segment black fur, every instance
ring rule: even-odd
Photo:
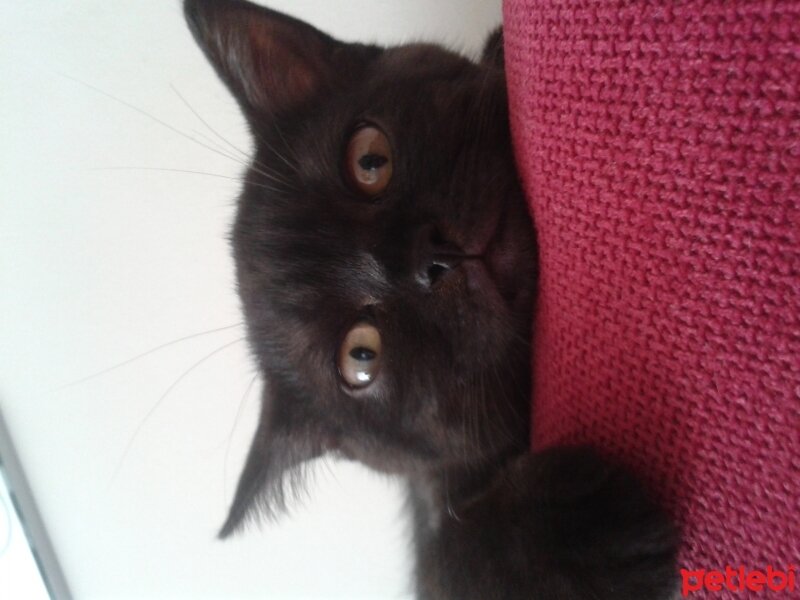
[[[258,143],[241,197],[233,237],[238,283],[252,350],[266,382],[260,422],[222,536],[226,537],[260,514],[276,517],[285,507],[307,461],[330,451],[408,480],[417,549],[417,586],[419,598],[668,598],[673,588],[674,535],[668,523],[627,474],[604,463],[588,450],[563,449],[528,455],[530,331],[536,280],[535,239],[515,170],[509,133],[501,32],[494,32],[478,64],[433,45],[415,44],[393,48],[341,43],[302,22],[241,0],[186,0],[185,13],[195,38],[241,106]],[[378,198],[364,198],[343,173],[345,149],[352,133],[365,122],[384,130],[392,147],[393,173],[389,186]],[[336,365],[337,350],[350,326],[365,318],[380,330],[385,356],[380,378],[361,391],[342,384]],[[436,257],[455,246],[461,254],[453,266],[429,278]]]

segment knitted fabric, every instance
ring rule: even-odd
[[[690,569],[787,567],[800,562],[800,1],[691,0],[686,2],[611,0],[505,0],[505,53],[514,141],[523,182],[537,228],[541,263],[541,287],[534,332],[534,446],[588,442],[635,470],[674,515],[684,535],[679,566]],[[726,590],[698,593],[693,597],[748,598]]]

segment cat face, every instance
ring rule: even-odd
[[[457,465],[472,466],[526,442],[530,319],[536,261],[531,225],[515,171],[508,126],[504,80],[495,45],[488,46],[485,61],[477,64],[435,46],[417,44],[387,49],[339,42],[301,22],[243,1],[186,1],[186,15],[194,35],[241,106],[256,140],[255,155],[240,200],[232,237],[238,282],[252,350],[266,382],[261,419],[223,535],[230,532],[259,505],[269,514],[284,504],[284,473],[325,452],[334,452],[384,471],[407,474]]]

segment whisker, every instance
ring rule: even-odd
[[[156,123],[208,150],[234,161],[238,162],[244,166],[248,166],[247,162],[238,159],[207,144],[200,141],[183,131],[173,126],[152,114],[144,110],[93,85],[61,72],[54,71],[59,75],[87,88],[116,102],[142,115]]]
[[[175,388],[191,373],[202,364],[220,352],[232,346],[245,340],[244,336],[221,346],[209,353],[193,364],[190,368],[185,371],[172,383],[149,410],[140,422],[126,446],[111,477],[109,484],[113,483],[122,467],[126,458],[139,435],[148,421],[162,403]]]
[[[499,366],[495,365],[493,372],[494,378],[498,383],[497,388],[502,392],[499,400],[503,402],[509,412],[510,418],[518,423],[523,417],[512,397],[530,397],[529,391],[523,387],[531,385],[528,378],[521,382],[518,370],[512,369],[509,374],[501,374]],[[508,357],[513,363],[517,360],[529,360],[529,344],[527,340],[517,338],[517,343],[512,346]],[[505,433],[508,440],[513,443],[516,437],[508,421],[500,420],[499,427]],[[510,385],[500,385],[504,381]]]
[[[256,159],[236,146],[222,135],[210,125],[177,89],[173,84],[169,84],[173,91],[190,111],[211,133],[241,156],[248,164],[252,164],[255,171],[274,180],[278,183],[288,184],[287,182],[278,180],[274,173],[269,173],[269,167]],[[274,154],[292,169],[296,168],[280,153],[273,150]],[[239,160],[232,156],[228,156],[234,160]]]
[[[212,134],[246,159],[249,160],[251,156],[237,147],[223,136],[207,122],[179,91],[174,84],[170,83],[170,87],[173,91],[183,103],[192,113]]]
[[[53,393],[76,386],[101,376],[132,363],[160,350],[182,342],[199,337],[231,329],[242,326],[242,322],[205,331],[191,334],[186,336],[163,343],[142,353],[77,380],[61,385],[50,392]]]
[[[462,522],[462,518],[458,515],[455,509],[452,504],[448,479],[448,472],[445,468],[444,473],[444,481],[445,503],[447,512],[449,516],[459,523]]]
[[[491,415],[485,403],[482,407],[483,413],[483,418],[491,431],[490,436],[492,450],[500,450],[505,444],[514,443],[514,435],[504,417],[494,418],[498,416],[498,411],[493,411]],[[493,392],[492,396],[498,407],[502,404],[510,408],[511,414],[516,416],[519,420],[519,415],[508,395],[508,391],[500,371],[499,365],[495,364],[489,374],[491,378],[489,384]]]
[[[116,102],[142,115],[175,133],[214,153],[234,161],[271,180],[280,185],[286,186],[288,183],[268,172],[258,168],[250,162],[240,159],[203,142],[199,140],[142,109],[97,87],[66,74],[57,71],[53,71],[57,74],[87,88]]]
[[[230,176],[221,174],[185,169],[154,167],[137,167],[115,166],[110,166],[108,167],[95,167],[88,169],[94,171],[157,171],[179,173],[203,175],[211,177],[221,178],[236,181],[245,182],[245,180],[239,177]]]
[[[468,393],[476,387],[473,385],[467,387],[462,395],[467,401],[462,402],[462,429],[463,463],[465,468],[469,468],[470,464],[469,454],[468,454],[471,442],[471,431],[472,425],[471,414],[472,408],[471,404],[475,395]]]
[[[464,389],[462,396],[465,400],[462,404],[462,423],[463,467],[468,471],[473,467],[469,453],[471,449],[478,447],[479,438],[476,433],[476,421],[474,417],[476,408],[474,403],[483,401],[482,392],[479,388],[479,382],[477,373],[472,373],[469,378],[463,383]]]
[[[482,445],[481,443],[485,438],[490,452],[494,451],[494,442],[490,430],[492,424],[491,417],[488,413],[487,405],[488,403],[488,397],[486,387],[486,376],[482,371],[478,371],[477,377],[479,382],[478,387],[480,394],[478,404],[473,414],[473,419],[475,423],[475,441],[476,445]]]
[[[268,145],[260,134],[254,130],[253,133],[256,141],[262,145],[269,148],[271,152],[285,164],[292,172],[296,171],[298,160],[280,126],[280,120],[274,112],[271,112],[270,118],[272,128],[280,139],[286,151],[290,153],[288,157],[277,151],[273,145]],[[294,159],[293,164],[290,159]]]
[[[221,152],[224,152],[227,156],[233,160],[239,160],[233,156],[235,155],[230,154],[229,150],[225,149],[219,142],[212,137],[201,131],[197,129],[192,129],[191,131],[192,135],[196,136],[200,139],[209,144]]]
[[[136,167],[114,166],[108,167],[95,167],[88,169],[92,171],[115,171],[119,170],[138,171],[158,171],[174,173],[202,175],[209,177],[220,178],[240,182],[247,186],[257,187],[269,190],[274,192],[278,189],[267,184],[250,181],[244,178],[187,169],[182,169],[155,167]]]

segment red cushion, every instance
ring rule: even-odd
[[[534,446],[590,442],[637,470],[673,512],[685,532],[680,566],[697,569],[785,567],[800,560],[800,2],[693,0],[675,7],[672,2],[607,0],[507,0],[504,5],[506,62],[514,139],[521,173],[538,232],[541,256],[541,292],[534,329]]]

